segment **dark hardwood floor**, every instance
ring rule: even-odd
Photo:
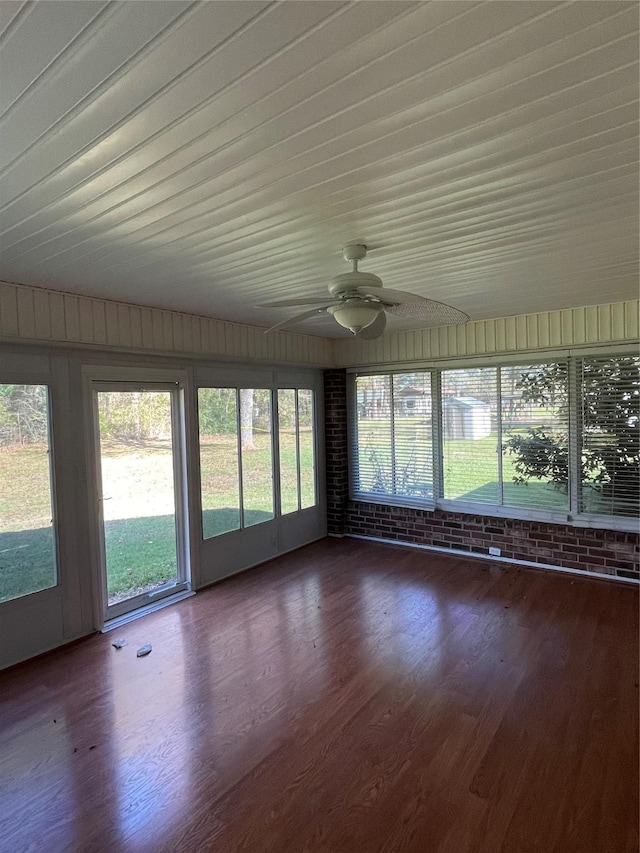
[[[111,633],[95,637],[0,674],[0,849],[5,853],[91,851],[126,853],[271,851],[275,853],[549,853],[625,853],[638,850],[638,588],[350,540],[324,540]],[[154,647],[149,657],[135,658],[136,647],[149,641]],[[117,652],[110,643],[122,635],[129,644]]]

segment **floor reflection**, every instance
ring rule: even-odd
[[[114,776],[110,787],[114,804],[114,824],[123,840],[142,836],[146,847],[158,846],[188,802],[190,770],[189,740],[186,736],[185,665],[189,652],[182,635],[182,614],[178,607],[162,611],[154,626],[146,631],[137,623],[128,646],[112,655],[109,660],[109,677],[111,681],[113,701],[110,718]],[[152,643],[153,649],[149,657],[137,658],[134,653],[143,639]]]
[[[1,813],[6,816],[0,823],[4,823],[7,847],[2,849],[17,851],[23,849],[20,837],[23,821],[28,821],[30,835],[34,838],[52,838],[58,849],[69,849],[73,846],[74,828],[70,821],[52,819],[55,814],[66,811],[68,794],[73,795],[73,774],[70,766],[73,756],[73,748],[64,711],[51,695],[45,695],[33,714],[24,715],[12,724],[0,728],[0,755],[1,759],[0,786]],[[24,802],[32,804],[26,811]]]

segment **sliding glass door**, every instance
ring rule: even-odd
[[[98,439],[98,498],[100,522],[104,613],[106,620],[115,617],[187,588],[183,511],[182,440],[179,393],[176,386],[94,382],[94,407]]]

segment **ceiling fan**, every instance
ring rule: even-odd
[[[288,324],[296,323],[317,315],[325,313],[331,314],[336,322],[360,338],[375,339],[382,335],[385,329],[387,313],[421,322],[425,325],[434,326],[466,323],[470,319],[467,314],[451,306],[412,293],[383,287],[382,281],[377,275],[358,271],[358,262],[366,257],[366,245],[352,244],[343,248],[343,258],[352,264],[352,272],[336,275],[329,286],[329,301],[324,297],[283,300],[258,305],[259,308],[274,308],[312,305],[316,307],[280,322],[266,330],[266,334]]]

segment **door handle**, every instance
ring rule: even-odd
[[[101,496],[100,498],[99,496],[99,501],[107,501],[112,499],[112,497],[111,496],[107,497]]]

